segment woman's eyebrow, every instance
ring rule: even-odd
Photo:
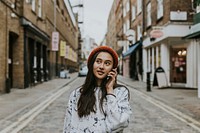
[[[105,60],[105,61],[109,62],[113,62],[110,60]]]
[[[96,60],[102,60],[102,59],[97,57]]]
[[[108,59],[109,60],[104,60],[104,61],[108,62],[112,62],[112,60]],[[103,60],[102,58],[97,57],[96,60]]]

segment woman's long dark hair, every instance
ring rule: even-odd
[[[95,96],[95,88],[97,87],[97,83],[95,77],[93,73],[93,65],[97,56],[100,52],[97,52],[92,58],[88,65],[88,73],[86,77],[85,83],[82,86],[80,91],[81,93],[80,97],[78,101],[78,114],[80,118],[86,116],[88,116],[91,112],[96,113],[96,106],[99,106],[97,105],[95,106],[96,99]],[[102,93],[102,95],[100,99],[100,105],[99,105],[101,110],[104,114],[105,115],[103,108],[103,103],[104,99],[106,99],[107,92],[105,87],[107,82],[106,78],[104,78],[100,86]],[[115,88],[121,86],[123,86],[116,83],[113,88]]]

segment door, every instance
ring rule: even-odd
[[[186,83],[186,55],[187,53],[186,48],[172,48],[171,51],[171,67],[170,65],[171,69],[170,73],[171,79],[170,77],[171,81],[171,82],[176,83]]]

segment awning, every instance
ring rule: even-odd
[[[143,44],[139,41],[140,42],[136,42],[133,46],[130,47],[128,51],[125,51],[127,52],[123,54],[123,57],[125,57],[129,55],[135,51],[138,47],[139,46]]]
[[[43,38],[45,40],[50,41],[50,37],[45,33],[32,24],[32,23],[24,18],[21,18],[21,25],[28,29],[34,33],[41,38]]]
[[[191,39],[196,38],[200,36],[200,31],[187,35],[184,37],[182,38]]]
[[[182,38],[184,39],[188,39],[199,38],[200,36],[200,23],[196,24],[192,26],[191,25],[190,33]]]

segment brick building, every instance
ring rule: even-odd
[[[119,3],[115,6],[117,7],[115,12],[116,20],[116,31],[122,41],[122,44],[118,39],[118,45],[123,47],[123,75],[133,78],[137,76],[134,72],[138,73],[139,69],[141,78],[145,83],[147,80],[147,73],[151,73],[150,79],[153,83],[156,73],[155,72],[157,68],[162,67],[165,72],[165,76],[161,77],[162,81],[165,85],[163,86],[181,87],[194,88],[198,88],[198,95],[200,98],[200,93],[199,89],[200,83],[199,64],[199,34],[200,36],[199,28],[199,24],[200,0],[184,0],[186,1],[178,0],[115,0],[114,2]],[[130,46],[127,45],[127,37],[126,35],[128,30],[131,30],[134,37]],[[123,9],[123,14],[120,18],[118,16]],[[142,64],[138,68],[138,61]],[[130,21],[130,29],[126,28],[129,26]],[[143,46],[138,48],[139,44]],[[119,30],[123,28],[123,31]]]
[[[107,39],[106,41],[109,46],[110,44],[108,43],[112,41],[112,45],[115,45],[115,50],[117,50],[119,55],[120,55],[119,68],[119,73],[123,75],[124,76],[132,78],[136,80],[138,79],[138,72],[139,70],[137,70],[138,66],[137,64],[141,64],[139,67],[142,68],[142,46],[141,40],[142,34],[143,19],[142,6],[142,1],[137,2],[137,0],[115,0],[111,9],[110,14],[108,20],[108,26]],[[140,71],[140,75],[142,75],[142,72]],[[112,27],[115,26],[115,28]]]
[[[0,64],[1,68],[0,73],[0,91],[3,92],[9,91],[10,88],[25,88],[31,85],[43,82],[55,77],[58,76],[61,66],[77,69],[77,56],[76,51],[78,48],[78,38],[79,32],[78,28],[77,21],[72,12],[70,3],[67,0],[65,4],[63,0],[36,0],[38,1],[32,0],[19,1],[15,0],[2,0],[0,3],[0,26],[1,33],[0,36],[0,41],[1,45],[0,54],[2,58],[0,60]],[[58,46],[58,50],[52,50],[52,32],[56,31],[59,35]],[[61,48],[65,47],[64,49],[68,48],[68,55],[65,50],[63,55]]]
[[[187,41],[182,38],[188,33],[189,27],[192,23],[193,19],[191,13],[192,11],[191,0],[182,1],[180,0],[160,0],[154,1],[146,0],[144,4],[145,19],[144,20],[144,30],[145,34],[143,44],[143,55],[144,81],[146,81],[146,73],[151,71],[151,80],[153,80],[156,68],[161,67],[163,68],[166,74],[166,81],[168,86],[172,86],[189,87],[187,84],[189,80],[188,74],[187,61],[188,63],[187,57],[190,53],[187,52]]]

